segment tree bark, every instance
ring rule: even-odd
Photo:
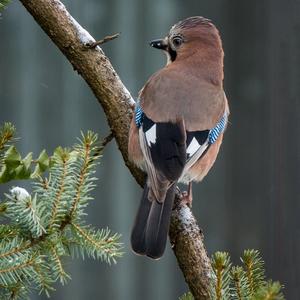
[[[181,201],[179,195],[176,195],[175,202],[172,214],[169,236],[171,245],[178,262],[179,267],[182,271],[189,288],[195,299],[200,300],[209,299],[209,289],[212,277],[212,271],[210,259],[207,254],[203,241],[204,237],[202,231],[199,227],[195,218],[192,213],[191,209]]]
[[[101,48],[98,46],[92,49],[87,46],[93,44],[95,40],[69,13],[61,2],[57,0],[20,0],[20,1],[40,26],[62,52],[73,66],[76,71],[81,75],[90,87],[98,101],[103,108],[109,124],[125,163],[140,186],[144,186],[145,174],[137,168],[133,163],[129,161],[127,148],[129,127],[134,105],[134,101]],[[170,240],[179,265],[184,275],[186,281],[195,299],[208,299],[209,287],[211,275],[211,265],[203,243],[203,236],[189,207],[180,203],[179,197],[177,197],[171,220],[170,233]]]

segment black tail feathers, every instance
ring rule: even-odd
[[[148,198],[149,188],[146,183],[134,225],[131,236],[131,243],[133,251],[141,255],[146,255],[154,259],[158,259],[163,255],[166,245],[167,237],[169,229],[171,215],[175,194],[176,184],[173,184],[169,189],[163,202],[151,201]]]
[[[143,193],[138,211],[136,217],[132,231],[131,236],[131,245],[134,252],[141,255],[145,255],[146,254],[146,250],[145,233],[147,225],[148,217],[151,207],[151,203],[148,199],[148,196],[149,188],[146,183]]]

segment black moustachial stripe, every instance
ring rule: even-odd
[[[170,56],[172,62],[175,61],[175,60],[177,56],[177,52],[175,51],[170,47],[168,47],[168,52]]]

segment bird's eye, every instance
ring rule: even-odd
[[[177,36],[172,39],[173,44],[175,47],[179,47],[183,42],[183,39],[179,36]]]

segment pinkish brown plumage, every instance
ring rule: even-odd
[[[221,144],[229,113],[228,103],[223,88],[223,52],[221,40],[218,31],[211,21],[202,17],[191,17],[176,24],[172,27],[168,36],[163,39],[152,41],[151,46],[161,49],[167,54],[168,60],[167,65],[150,77],[140,93],[134,117],[131,123],[128,149],[130,158],[147,172],[148,178],[131,236],[132,249],[137,253],[158,259],[164,252],[170,219],[176,184],[180,181],[187,183],[194,181],[201,181],[209,171],[216,159]]]

